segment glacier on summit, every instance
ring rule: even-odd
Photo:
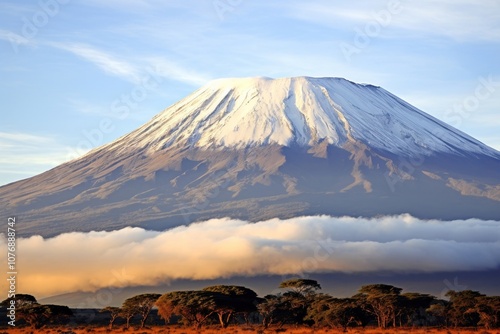
[[[499,153],[460,131],[419,110],[380,87],[357,84],[341,78],[321,78],[299,77],[276,79],[257,77],[259,78],[221,79],[211,82],[167,109],[126,138],[127,145],[146,147],[153,151],[184,143],[190,146],[210,148],[224,147],[241,148],[274,144],[284,146],[311,146],[324,141],[339,147],[351,140],[358,140],[374,148],[408,156],[417,155],[430,155],[434,152],[485,154],[494,157],[500,157]],[[121,141],[112,145],[124,145]]]

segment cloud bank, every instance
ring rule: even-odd
[[[69,233],[47,239],[37,236],[18,240],[18,290],[41,297],[72,291],[92,291],[102,288],[160,284],[176,279],[209,279],[234,276],[247,276],[271,274],[284,275],[320,272],[429,272],[486,270],[500,268],[500,230],[498,221],[465,220],[447,221],[423,221],[407,215],[371,219],[344,217],[336,218],[325,216],[300,217],[284,220],[275,219],[254,223],[230,219],[215,219],[160,232],[131,227],[109,232]],[[5,249],[5,235],[0,238],[0,248]]]

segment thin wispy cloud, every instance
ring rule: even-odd
[[[21,35],[11,31],[0,29],[0,40],[3,40],[8,42],[12,45],[27,45],[31,43],[30,39],[26,38]]]
[[[92,6],[104,8],[110,8],[114,10],[131,11],[143,10],[150,9],[154,9],[154,5],[159,3],[158,1],[146,0],[110,0],[106,1],[92,0],[84,1],[84,5],[88,6]]]
[[[135,65],[116,56],[88,45],[76,43],[48,43],[49,45],[72,53],[77,56],[93,64],[106,73],[134,83],[140,83],[140,71]]]
[[[124,119],[123,115],[113,111],[109,104],[101,104],[81,99],[69,98],[67,100],[68,108],[78,114],[82,114],[88,116],[93,116],[104,117],[116,120],[122,120]],[[131,117],[132,113],[127,113],[127,118]]]
[[[332,27],[347,29],[352,29],[358,24],[362,29],[368,22],[376,20],[378,14],[391,8],[388,4],[397,4],[392,8],[397,8],[394,15],[390,15],[389,23],[384,25],[384,30],[377,38],[392,36],[407,37],[418,37],[427,38],[431,36],[441,36],[464,41],[476,41],[481,40],[498,41],[500,37],[500,5],[499,1],[489,0],[480,2],[467,0],[455,1],[442,1],[438,2],[427,0],[417,2],[401,1],[396,2],[376,1],[365,1],[353,3],[342,3],[327,1],[316,1],[312,3],[293,2],[289,8],[289,13],[295,18]],[[386,16],[378,19],[386,20]]]
[[[173,61],[171,61],[165,58],[157,57],[146,57],[146,61],[150,64],[149,66],[154,69],[157,74],[167,79],[185,83],[194,86],[200,86],[205,84],[212,79],[209,75],[201,73],[183,66]]]
[[[4,140],[16,142],[22,142],[34,144],[41,143],[47,143],[52,141],[52,139],[51,138],[42,136],[25,133],[17,132],[0,132],[0,140]]]
[[[167,79],[185,83],[194,86],[199,86],[204,84],[211,79],[208,75],[200,73],[194,70],[184,67],[178,63],[163,57],[153,56],[145,56],[137,55],[132,59],[124,59],[111,54],[111,53],[101,50],[95,47],[83,44],[67,43],[55,43],[49,42],[48,45],[70,52],[87,61],[93,64],[106,73],[133,83],[138,85],[142,84],[144,78],[149,76],[152,72]]]
[[[235,276],[278,275],[337,272],[377,272],[422,273],[457,271],[471,271],[497,269],[500,264],[500,234],[497,221],[466,220],[444,221],[423,221],[407,215],[372,219],[320,216],[302,217],[284,220],[275,219],[254,223],[228,219],[217,219],[175,228],[164,232],[147,231],[140,228],[130,228],[109,232],[69,233],[46,239],[39,236],[18,239],[19,271],[23,273],[18,277],[25,293],[32,293],[39,297],[72,291],[92,291],[111,286],[130,286],[163,284],[176,279],[211,279]],[[127,279],[116,283],[113,278],[113,272],[124,273]],[[5,247],[5,235],[0,240],[0,247]]]
[[[22,15],[26,15],[32,13],[34,12],[32,11],[37,9],[37,4],[35,3],[26,3],[17,1],[15,2],[10,2],[4,1],[0,3],[0,12],[1,12],[12,17],[19,17]]]
[[[397,27],[411,31],[423,32],[429,35],[439,35],[462,41],[474,41],[483,40],[500,41],[500,3],[497,1],[492,1],[488,0],[479,2],[466,0],[458,1],[443,1],[437,2],[427,0],[417,3],[403,3],[404,10],[401,13],[401,20],[394,20]]]

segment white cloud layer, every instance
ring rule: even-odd
[[[423,221],[407,215],[371,219],[344,217],[336,218],[325,216],[300,217],[286,220],[275,219],[254,223],[229,219],[217,219],[176,228],[163,232],[149,231],[139,228],[130,228],[109,232],[69,233],[46,239],[39,236],[18,239],[18,290],[41,297],[72,291],[92,291],[106,287],[121,287],[139,285],[154,285],[176,279],[209,279],[239,275],[298,274],[317,272],[428,272],[485,270],[498,268],[500,264],[500,230],[498,221],[465,220],[447,221]],[[5,235],[0,238],[0,248],[5,249]]]

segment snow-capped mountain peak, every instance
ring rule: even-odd
[[[23,211],[23,223],[18,233],[25,236],[37,234],[47,236],[72,231],[110,230],[133,225],[149,229],[162,230],[186,223],[218,217],[231,217],[255,221],[274,218],[286,218],[314,214],[369,216],[409,213],[418,217],[442,219],[470,218],[497,219],[500,215],[500,153],[408,104],[380,87],[357,84],[344,79],[303,77],[275,79],[261,78],[225,79],[213,81],[165,110],[136,130],[79,158],[31,178],[0,187],[0,215],[7,216]]]
[[[457,153],[458,151],[498,156],[498,153],[469,136],[428,115],[379,87],[354,83],[341,78],[322,78],[300,77],[273,79],[265,77],[222,79],[215,80],[165,110],[149,122],[127,137],[132,146],[147,147],[149,151],[156,151],[175,145],[217,148],[227,147],[240,148],[274,144],[284,146],[296,145],[311,146],[324,141],[339,147],[350,141],[358,141],[376,149],[407,155],[431,155],[435,152]]]

